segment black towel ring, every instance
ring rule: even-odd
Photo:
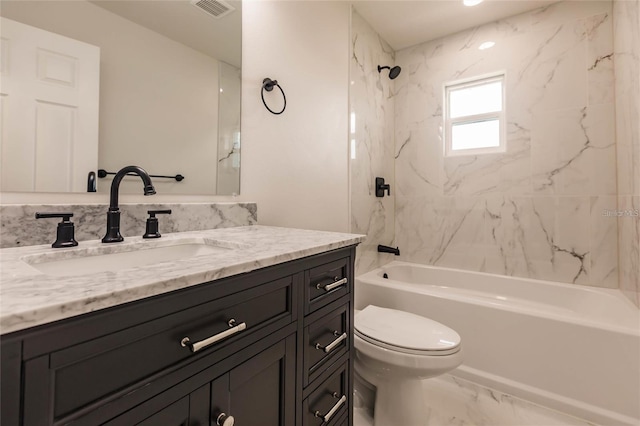
[[[261,94],[262,101],[268,111],[275,115],[282,114],[286,108],[286,96],[282,88],[278,83],[277,80],[272,80],[269,78],[264,78],[262,87]],[[264,96],[264,92],[265,90],[269,92],[273,90],[274,86],[279,88],[282,94],[284,100],[284,104],[281,111],[276,112],[269,108],[265,101]]]

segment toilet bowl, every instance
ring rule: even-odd
[[[461,364],[463,359],[460,336],[453,330],[437,322],[424,317],[406,312],[369,305],[361,311],[356,311],[355,320],[354,345],[356,350],[355,369],[359,379],[375,387],[375,395],[373,403],[374,426],[400,425],[405,426],[424,426],[427,413],[422,395],[422,379],[437,376],[454,369]],[[357,389],[364,383],[356,381],[356,391],[363,395],[368,394]],[[365,400],[365,405],[372,402]]]

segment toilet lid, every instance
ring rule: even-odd
[[[435,355],[445,355],[456,352],[461,340],[458,333],[446,326],[430,319],[411,313],[369,305],[356,315],[354,328],[357,334],[375,344],[379,343],[384,347],[397,349],[402,352],[429,352]]]

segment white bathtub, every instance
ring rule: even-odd
[[[403,310],[429,317],[454,329],[461,335],[465,358],[462,366],[455,370],[452,374],[535,403],[602,425],[640,425],[640,311],[618,291],[412,264],[401,262],[393,262],[381,268],[357,277],[355,289],[356,309],[361,309],[370,304]]]

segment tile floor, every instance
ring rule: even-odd
[[[506,394],[485,388],[471,382],[448,375],[426,380],[423,387],[425,404],[429,407],[427,417],[423,425],[416,426],[466,426],[470,425],[479,426],[594,426],[594,424],[542,407]],[[356,408],[354,412],[354,426],[373,426],[373,420],[365,408]],[[415,425],[383,425],[387,426],[413,426]]]

